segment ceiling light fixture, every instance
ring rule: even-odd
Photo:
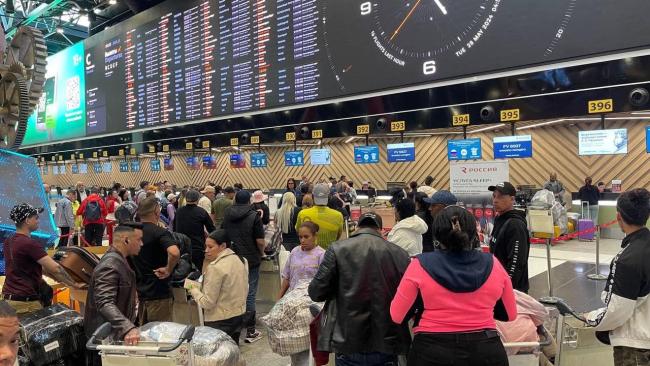
[[[56,28],[56,32],[60,34],[64,34],[64,30],[61,26],[57,26]]]
[[[500,125],[489,126],[475,130],[471,131],[468,131],[468,134],[470,134],[482,132],[491,130],[503,127],[505,127],[505,125],[498,124]]]

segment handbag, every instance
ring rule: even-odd
[[[45,281],[41,279],[40,283],[36,283],[37,293],[39,301],[43,307],[47,307],[52,305],[54,294],[52,287],[48,285]],[[15,265],[13,254],[13,244],[9,246],[9,252],[12,261],[12,265]]]

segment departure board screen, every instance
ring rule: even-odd
[[[424,86],[433,82],[582,58],[624,50],[647,48],[650,43],[646,14],[650,14],[650,2],[643,0],[596,0],[589,2],[574,0],[518,1],[486,0],[450,1],[326,0],[169,0],[83,41],[85,76],[78,79],[85,94],[85,137],[125,132],[308,103],[325,103],[333,98],[358,97],[376,92],[390,92],[400,87]],[[70,136],[47,134],[47,141],[62,140]],[[43,141],[27,135],[27,145]],[[53,120],[50,125],[63,125]]]

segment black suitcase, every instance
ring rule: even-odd
[[[73,356],[85,353],[85,345],[86,339],[83,327],[83,319],[81,315],[61,304],[56,304],[30,314],[20,317],[21,345],[21,350],[29,359],[31,364],[35,366],[43,366]]]

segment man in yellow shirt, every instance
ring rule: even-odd
[[[343,232],[344,226],[343,215],[338,211],[327,207],[329,197],[330,189],[327,184],[319,183],[313,188],[313,197],[315,206],[310,208],[301,210],[296,221],[296,229],[298,231],[303,222],[310,221],[316,223],[320,228],[317,236],[318,242],[316,243],[324,249],[328,249],[329,245],[340,238]]]

